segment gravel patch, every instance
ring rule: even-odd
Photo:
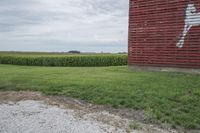
[[[85,116],[86,118],[82,119],[78,118],[76,114],[73,110],[69,110],[63,109],[53,106],[47,105],[42,102],[38,101],[22,101],[15,104],[11,103],[7,104],[1,104],[0,107],[0,132],[5,133],[20,133],[24,132],[33,133],[47,133],[51,132],[58,133],[96,133],[113,132],[117,133],[126,132],[121,129],[118,129],[112,126],[93,120],[89,119],[89,117]]]
[[[62,97],[57,97],[45,96],[40,93],[32,92],[0,92],[0,133],[178,133],[174,130],[168,129],[162,129],[154,125],[144,124],[136,121],[132,119],[128,119],[127,116],[131,116],[131,112],[124,110],[118,113],[114,110],[110,109],[106,110],[104,106],[103,107],[89,104],[79,100],[70,98]],[[133,129],[129,126],[134,123],[138,124],[140,129]],[[125,118],[122,114],[127,114]],[[139,115],[140,113],[135,112]]]

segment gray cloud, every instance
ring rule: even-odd
[[[28,0],[1,0],[0,3],[0,50],[40,51],[67,51],[73,49],[84,51],[94,51],[98,52],[101,51],[110,52],[127,51],[127,43],[128,11],[128,0],[94,0]]]

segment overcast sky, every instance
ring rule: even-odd
[[[78,50],[86,52],[114,52],[127,51],[128,15],[128,0],[0,0],[0,51],[41,51],[60,52],[72,50]]]

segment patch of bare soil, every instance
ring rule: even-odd
[[[161,129],[160,127],[153,125],[146,124],[140,123],[144,120],[143,111],[137,111],[129,109],[115,109],[111,107],[107,106],[93,105],[83,101],[71,98],[60,96],[47,96],[40,94],[42,93],[34,92],[24,92],[20,91],[20,92],[9,91],[7,92],[0,92],[0,105],[9,105],[10,103],[15,104],[16,104],[22,101],[26,101],[30,100],[35,101],[41,101],[48,105],[52,107],[56,107],[60,109],[69,110],[73,110],[73,114],[74,116],[73,117],[79,120],[84,121],[82,120],[88,121],[90,119],[91,123],[95,121],[99,122],[119,130],[108,130],[104,129],[105,132],[113,132],[117,131],[121,132],[125,132],[130,133],[128,132],[137,133],[177,133],[177,131],[169,129]]]

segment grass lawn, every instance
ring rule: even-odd
[[[145,119],[149,122],[170,123],[173,127],[180,126],[190,129],[200,129],[200,75],[181,74],[181,73],[154,72],[134,71],[130,72],[126,66],[118,67],[42,67],[32,67],[24,66],[4,65],[0,65],[0,90],[27,90],[40,91],[46,94],[59,95],[63,95],[83,99],[92,103],[99,104],[106,104],[111,105],[114,107],[141,109],[145,111]]]

